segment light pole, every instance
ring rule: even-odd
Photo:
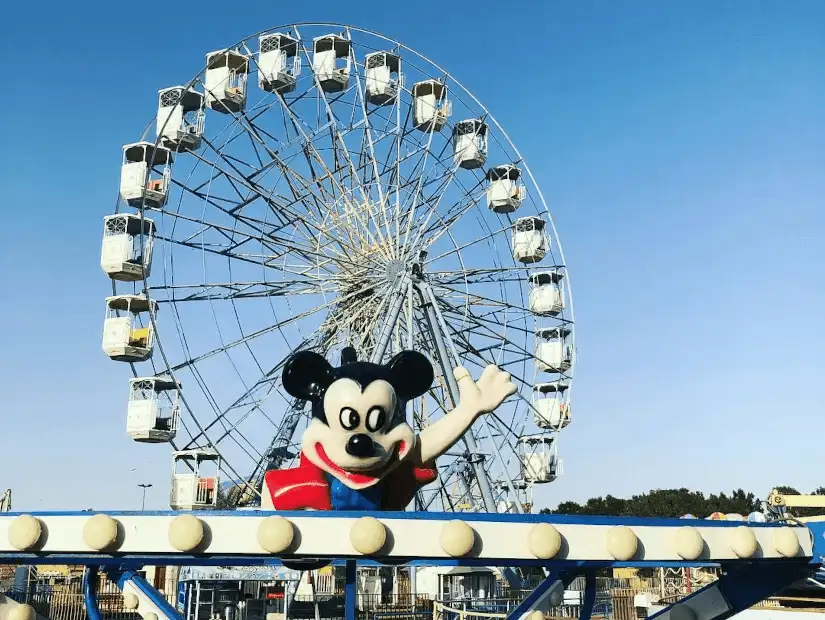
[[[142,488],[142,496],[141,511],[145,510],[145,505],[146,489],[147,489],[153,486],[151,483],[142,483],[137,485],[138,487]]]

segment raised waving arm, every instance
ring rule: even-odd
[[[508,397],[516,392],[516,386],[511,380],[510,374],[501,370],[496,365],[489,365],[484,370],[478,382],[474,381],[468,371],[462,367],[457,367],[453,372],[458,384],[459,394],[459,403],[455,408],[433,424],[422,430],[417,437],[416,445],[412,457],[419,463],[429,463],[445,453],[465,434],[480,415],[494,411]]]

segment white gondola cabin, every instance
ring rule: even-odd
[[[567,340],[572,331],[567,327],[561,326],[539,328],[536,333],[537,341],[535,358],[536,357],[539,370],[550,373],[563,373],[571,368],[573,360],[573,345]]]
[[[365,82],[365,94],[367,101],[375,105],[387,105],[393,103],[399,90],[403,84],[403,80],[401,72],[401,60],[399,56],[389,52],[380,51],[367,54],[365,58],[366,75]]]
[[[447,98],[447,86],[436,80],[426,80],[413,85],[412,93],[413,101],[413,119],[415,128],[425,132],[441,130],[450,116],[452,108],[451,103]]]
[[[478,119],[470,119],[455,123],[453,130],[453,139],[454,161],[458,166],[464,169],[475,169],[485,165],[487,154],[487,135],[488,127],[484,122]]]
[[[167,377],[142,377],[130,379],[126,431],[135,441],[149,443],[168,442],[175,438],[178,426],[180,385]]]
[[[522,467],[522,476],[525,481],[532,484],[540,484],[552,482],[561,474],[561,461],[558,456],[554,437],[545,435],[529,435],[520,437],[517,441],[517,448]]]
[[[512,233],[513,254],[514,260],[527,264],[531,264],[541,261],[549,250],[549,241],[546,235],[546,222],[541,218],[534,215],[516,219],[512,226],[513,234]]]
[[[219,485],[220,455],[216,450],[209,448],[198,448],[189,450],[173,452],[173,466],[172,487],[170,501],[170,507],[174,510],[210,509],[216,507]]]
[[[566,427],[570,422],[570,407],[565,395],[569,387],[568,383],[561,381],[552,381],[534,385],[534,396],[532,404],[534,408],[534,422],[540,429],[560,429]]]
[[[563,273],[558,270],[551,270],[534,273],[529,278],[530,287],[529,298],[529,309],[535,314],[542,316],[557,316],[564,308],[564,293],[561,284]]]
[[[288,35],[280,33],[262,35],[259,40],[258,67],[258,84],[262,90],[284,94],[294,91],[296,87],[296,82],[301,70],[301,59],[298,53],[298,40]]]
[[[520,181],[521,171],[516,165],[506,164],[490,168],[487,173],[488,187],[486,191],[488,207],[496,213],[502,214],[511,213],[517,210],[526,196],[526,186]]]
[[[185,89],[182,85],[159,90],[159,100],[156,127],[157,134],[162,140],[164,145],[173,150],[182,151],[194,151],[200,147],[204,130],[205,115],[204,110],[204,95],[192,89]]]
[[[140,214],[120,213],[104,217],[104,228],[101,253],[101,268],[111,279],[121,281],[137,281],[142,279],[145,273],[147,278],[151,272],[152,255],[155,233],[154,221],[145,217],[141,223]]]
[[[515,492],[511,491],[510,482],[499,481],[495,483],[495,489],[497,494],[500,498],[498,502],[498,512],[503,513],[518,513],[517,504],[520,504],[524,513],[529,511],[524,509],[529,505],[530,486],[523,480],[517,479],[512,481]]]
[[[204,81],[207,107],[215,111],[223,113],[235,113],[243,111],[245,107],[247,94],[247,80],[249,69],[249,60],[247,56],[235,50],[221,50],[206,54],[206,61],[207,67],[205,72]]]
[[[138,208],[142,205],[147,208],[160,209],[166,203],[171,173],[170,165],[172,161],[172,153],[167,147],[143,141],[137,143],[124,145],[120,184],[120,197],[132,207]]]
[[[113,296],[106,298],[106,317],[104,323],[103,341],[102,346],[105,353],[114,361],[139,362],[149,359],[152,355],[154,338],[153,329],[148,317],[149,313],[156,314],[158,304],[142,295],[132,295]],[[143,322],[141,326],[141,317],[145,317]]]
[[[313,56],[312,65],[314,73],[322,90],[327,93],[341,92],[347,88],[349,81],[351,64],[350,53],[350,41],[339,35],[332,34],[314,38],[313,43]]]

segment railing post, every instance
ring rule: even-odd
[[[89,620],[103,620],[99,610],[97,597],[98,579],[98,566],[86,566],[83,578],[83,586],[84,600]]]
[[[345,620],[356,620],[357,612],[357,564],[355,560],[347,560],[345,566]]]

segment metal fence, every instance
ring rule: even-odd
[[[7,590],[4,594],[13,600],[31,605],[37,613],[51,620],[88,620],[81,582],[73,582],[53,584],[43,583],[31,583],[25,590],[13,589]],[[98,603],[101,614],[106,620],[141,620],[141,616],[134,611],[129,611],[124,608],[123,597],[116,584],[107,581],[100,584],[98,591]]]
[[[205,595],[189,611],[189,620],[207,620],[215,615],[227,620],[279,620],[285,617],[289,620],[315,620],[317,606],[320,618],[331,620],[344,619],[344,594],[337,586],[332,592],[286,599],[270,599],[266,588],[260,582],[244,582],[242,588],[224,592],[216,583],[207,602]],[[357,602],[357,620],[481,620],[506,616],[530,593],[531,589],[519,590],[498,586],[494,598],[452,598],[436,602],[425,596],[414,596],[408,593],[359,594]],[[88,620],[80,581],[75,578],[53,583],[32,580],[24,590],[9,590],[5,594],[16,601],[30,604],[42,615],[53,620]],[[633,596],[642,590],[656,593],[660,586],[636,580],[600,577],[598,581],[593,617],[614,620],[636,620]],[[99,606],[105,620],[141,620],[137,613],[123,609],[123,596],[115,584],[102,577],[98,589]],[[585,585],[583,578],[574,581],[567,589],[564,604],[550,611],[547,620],[579,618]],[[174,599],[174,594],[167,594],[167,598]],[[174,607],[176,600],[169,600]]]

